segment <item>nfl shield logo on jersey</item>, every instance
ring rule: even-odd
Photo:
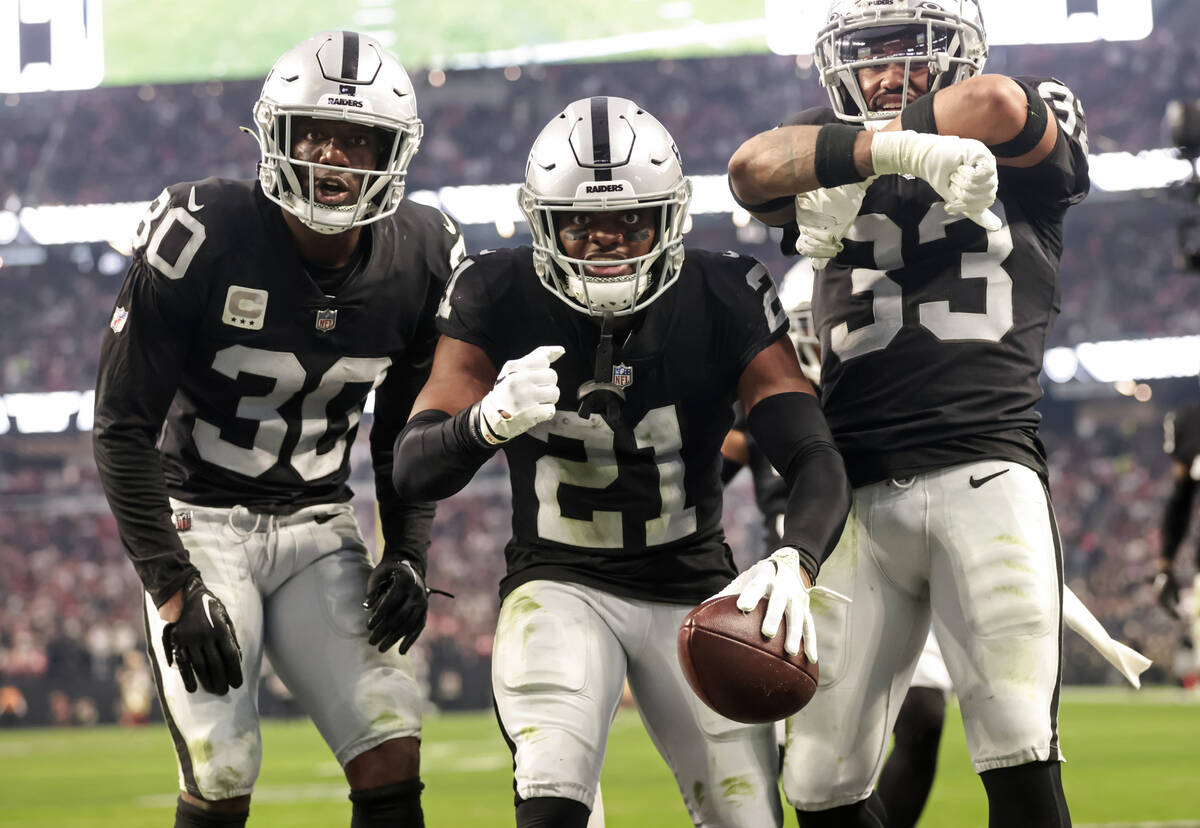
[[[127,309],[120,306],[116,306],[110,322],[110,327],[113,332],[118,334],[122,332],[128,318],[129,313]]]
[[[315,325],[317,331],[327,332],[335,329],[337,318],[337,309],[317,310]]]
[[[624,364],[618,364],[613,367],[613,384],[621,388],[629,387],[632,383],[632,367]]]

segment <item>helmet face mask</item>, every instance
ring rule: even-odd
[[[407,167],[418,148],[423,132],[410,79],[400,63],[373,38],[351,32],[326,32],[305,41],[284,54],[273,67],[252,112],[260,148],[259,181],[266,196],[316,232],[332,234],[377,221],[394,213],[403,197]],[[377,131],[380,151],[376,166],[372,169],[337,166],[293,157],[300,119],[357,124]],[[327,205],[314,197],[317,181],[327,175],[343,176],[350,174],[360,179],[359,198],[347,204]]]
[[[519,189],[518,202],[533,235],[534,267],[544,287],[573,309],[596,317],[608,313],[618,316],[633,314],[650,304],[677,280],[683,257],[682,234],[691,194],[690,182],[684,177],[675,143],[662,125],[634,103],[622,98],[599,97],[574,101],[542,130],[530,153],[524,185]],[[628,266],[630,273],[617,276],[599,276],[587,270],[601,261],[568,256],[559,238],[560,219],[582,214],[638,211],[655,208],[654,235],[648,252],[622,259],[602,259],[604,267]]]
[[[826,25],[819,31],[814,52],[814,60],[835,112],[840,119],[857,124],[891,120],[901,113],[904,105],[903,98],[899,109],[871,110],[860,85],[859,74],[864,69],[882,69],[897,62],[905,67],[904,89],[913,74],[928,69],[928,94],[983,72],[987,54],[987,43],[981,14],[977,0],[832,0]]]

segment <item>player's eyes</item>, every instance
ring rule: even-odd
[[[636,212],[628,212],[621,215],[620,219],[623,224],[631,226],[638,224],[641,219],[641,215]]]

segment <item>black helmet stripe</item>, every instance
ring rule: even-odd
[[[592,130],[592,142],[594,173],[594,181],[612,181],[612,169],[606,165],[611,164],[611,154],[608,111],[609,105],[609,98],[605,96],[597,96],[590,99]]]
[[[359,60],[359,35],[355,32],[343,31],[341,74],[341,79],[352,82],[358,82]]]

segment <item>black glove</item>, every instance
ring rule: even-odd
[[[1173,618],[1179,619],[1178,605],[1180,598],[1180,589],[1178,581],[1172,570],[1168,568],[1161,571],[1154,577],[1153,582],[1156,592],[1156,599],[1159,606]]]
[[[182,610],[177,621],[167,624],[163,631],[162,639],[168,666],[176,665],[188,693],[195,692],[199,683],[207,692],[217,695],[225,695],[231,687],[236,688],[242,686],[241,652],[232,623],[222,602],[207,589],[199,575],[195,575],[184,585]]]
[[[453,597],[440,590],[432,590],[427,587],[423,578],[410,561],[385,557],[372,571],[367,584],[367,597],[362,607],[371,614],[367,622],[370,645],[377,645],[380,652],[385,652],[400,641],[399,652],[405,655],[418,638],[426,622],[429,595],[433,592]]]

